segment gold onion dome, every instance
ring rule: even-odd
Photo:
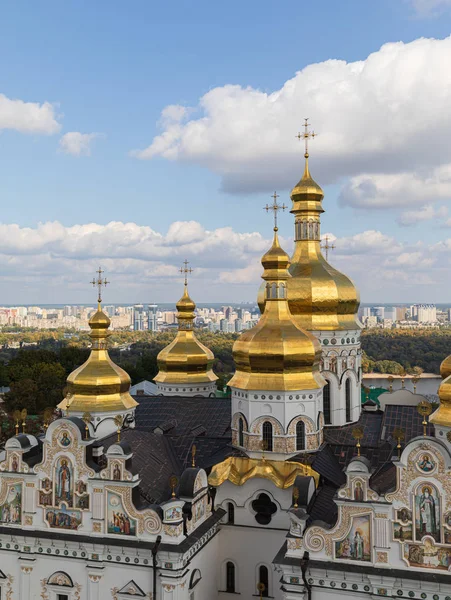
[[[90,355],[86,362],[70,374],[67,379],[67,391],[66,398],[59,404],[59,408],[64,409],[69,408],[69,412],[88,412],[92,413],[122,411],[134,408],[138,404],[129,393],[131,382],[129,375],[111,360],[107,350],[107,339],[109,335],[110,318],[103,312],[99,301],[97,310],[89,321],[92,344]]]
[[[159,371],[154,380],[159,383],[174,384],[197,384],[217,381],[217,377],[212,370],[214,356],[211,350],[198,341],[193,330],[195,304],[188,294],[187,282],[185,281],[184,293],[176,305],[178,324],[178,331],[174,340],[158,354],[157,359]]]
[[[442,362],[440,366],[440,374],[442,378],[442,379],[446,379],[450,374],[451,376],[451,355],[448,355]]]
[[[233,356],[236,367],[236,372],[228,385],[239,389],[284,391],[322,388],[325,382],[320,373],[319,368],[321,349],[318,341],[312,334],[300,328],[291,316],[286,298],[286,287],[291,277],[288,272],[289,258],[280,246],[275,226],[273,243],[270,249],[262,258],[265,301],[264,311],[257,325],[251,329],[241,334],[233,345]]]
[[[351,280],[329,264],[322,254],[320,244],[320,215],[325,211],[322,207],[323,191],[311,176],[308,163],[309,155],[306,147],[304,174],[291,192],[292,206],[291,213],[295,215],[295,248],[289,271],[292,276],[288,283],[288,302],[291,313],[299,326],[310,331],[360,329],[361,325],[357,317],[359,302],[359,294]],[[264,286],[261,287],[259,297],[259,306],[262,313],[265,302],[264,295]],[[308,124],[306,119],[305,134],[296,136],[307,140],[315,135],[307,131]]]

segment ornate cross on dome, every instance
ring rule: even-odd
[[[102,278],[102,274],[105,272],[103,271],[100,266],[97,272],[96,270],[97,277],[92,279],[91,283],[94,287],[97,286],[98,290],[98,303],[100,304],[102,301],[102,297],[101,290],[102,292],[102,287],[107,285],[111,282],[108,282],[106,278]]]
[[[324,244],[321,244],[320,248],[325,250],[326,260],[327,261],[328,260],[328,256],[329,250],[332,250],[336,248],[336,247],[333,243],[329,244],[329,237],[326,235],[324,238]]]
[[[277,222],[277,212],[280,210],[284,211],[287,207],[284,204],[280,205],[277,203],[277,199],[279,196],[275,191],[274,193],[271,197],[273,198],[273,204],[269,205],[268,203],[264,208],[268,213],[271,209],[274,213],[274,231],[278,231]]]
[[[295,137],[299,139],[299,140],[303,139],[305,143],[305,155],[306,159],[309,156],[308,151],[308,142],[310,138],[313,139],[315,138],[317,134],[313,131],[309,131],[308,128],[309,127],[308,118],[304,118],[304,133],[299,132]]]
[[[187,276],[193,272],[193,269],[187,267],[189,263],[186,259],[183,263],[183,267],[182,267],[179,269],[180,273],[184,274],[184,281],[185,287],[187,284]]]

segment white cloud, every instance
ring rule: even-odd
[[[443,221],[444,226],[450,220],[446,218],[448,214],[448,210],[446,206],[442,206],[436,209],[431,205],[421,207],[417,210],[405,211],[398,217],[397,221],[402,226],[410,226],[418,223],[435,219]]]
[[[388,43],[362,61],[348,63],[342,60],[331,60],[307,66],[276,90],[268,92],[253,88],[230,85],[214,88],[200,98],[197,107],[170,106],[163,110],[161,122],[162,131],[147,147],[134,153],[140,160],[157,157],[204,166],[221,176],[223,190],[231,192],[256,192],[290,188],[299,179],[303,152],[295,138],[296,128],[301,126],[302,117],[307,115],[320,134],[311,147],[311,168],[316,180],[322,184],[343,183],[342,202],[361,208],[389,208],[419,206],[451,198],[451,105],[449,101],[451,38],[441,39],[419,39],[409,43]]]
[[[58,122],[55,112],[55,106],[48,102],[40,104],[36,102],[28,102],[18,99],[11,99],[0,93],[0,130],[5,129],[14,130],[22,133],[51,135],[59,132],[61,126]]]
[[[91,145],[94,139],[101,137],[103,134],[95,133],[84,134],[79,132],[68,132],[62,136],[59,143],[59,147],[62,152],[68,154],[75,156],[90,156],[91,152]]]
[[[414,10],[419,17],[434,17],[439,15],[445,11],[451,9],[451,0],[409,0]]]
[[[105,294],[106,302],[175,302],[181,293],[182,280],[178,269],[186,258],[194,270],[190,279],[190,290],[197,303],[256,299],[262,271],[261,256],[270,246],[271,240],[263,238],[259,232],[239,233],[228,227],[207,231],[199,222],[173,222],[167,232],[159,232],[149,227],[133,223],[111,222],[105,225],[91,223],[66,227],[58,222],[47,222],[28,228],[13,224],[0,224],[0,276],[4,284],[2,302],[37,304],[44,302],[87,302],[91,297],[88,283],[100,263],[112,282]],[[451,267],[451,238],[429,245],[421,242],[403,243],[379,230],[367,230],[348,237],[337,237],[331,233],[327,234],[336,247],[328,253],[330,263],[353,279],[366,301],[438,301],[451,293],[448,274]],[[292,241],[281,239],[281,244],[289,253],[292,249]]]

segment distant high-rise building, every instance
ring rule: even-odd
[[[238,318],[234,320],[234,326],[235,332],[241,332],[243,329],[243,323],[242,319]]]
[[[229,321],[225,318],[220,320],[220,331],[223,332],[228,333],[229,329],[228,327],[229,323]]]
[[[416,316],[416,320],[420,323],[433,323],[437,321],[436,306],[432,304],[423,304],[419,305],[416,305],[417,312]]]
[[[134,331],[142,331],[148,328],[147,315],[143,305],[134,305],[133,326]]]
[[[157,312],[158,306],[155,304],[149,304],[148,307],[148,328],[150,331],[154,331],[154,332],[158,330],[157,317]]]
[[[363,307],[363,318],[365,318],[371,316],[371,307]]]
[[[372,316],[376,316],[378,320],[378,321],[382,321],[384,319],[385,315],[385,307],[381,306],[377,306],[379,307],[372,307]]]

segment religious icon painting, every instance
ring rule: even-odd
[[[436,470],[436,463],[429,453],[424,453],[420,455],[420,456],[416,464],[417,467],[421,472],[429,474]]]
[[[70,445],[72,441],[67,431],[64,431],[59,439],[59,442],[61,446],[66,447],[70,446]]]
[[[119,463],[117,462],[115,462],[112,471],[112,476],[113,480],[117,480],[117,481],[122,479],[121,468]]]
[[[49,492],[50,491],[52,487],[52,483],[50,479],[48,478],[46,478],[42,480],[41,485],[43,490],[47,492]]]
[[[451,532],[446,530],[444,532],[444,540],[445,544],[451,544]]]
[[[448,527],[449,528],[451,528],[451,512],[449,512],[445,514],[443,518],[444,520],[444,525]]]
[[[397,520],[404,522],[411,522],[412,520],[412,511],[407,508],[404,507],[398,510],[397,511]]]
[[[84,494],[81,496],[76,496],[75,500],[76,508],[78,508],[82,510],[89,510],[89,494]]]
[[[10,524],[21,524],[22,520],[22,486],[21,482],[13,485],[8,488],[6,499],[0,507],[0,522]]]
[[[43,506],[44,507],[51,506],[52,504],[52,493],[46,493],[40,490],[39,495],[39,505]]]
[[[76,484],[76,490],[79,495],[86,493],[86,491],[87,487],[85,482],[81,480],[78,480]]]
[[[54,508],[46,509],[45,513],[45,517],[51,528],[59,529],[76,530],[78,529],[82,522],[82,515],[80,511],[70,510],[63,504],[61,508],[57,509]]]
[[[122,498],[118,494],[108,491],[107,500],[107,513],[108,533],[112,534],[129,535],[136,535],[136,521],[130,518],[125,510]]]
[[[440,501],[436,489],[431,484],[420,484],[417,489],[415,496],[415,539],[420,542],[424,536],[431,536],[436,542],[440,542]]]
[[[350,529],[345,539],[335,542],[335,555],[337,559],[342,559],[346,560],[371,562],[371,526],[370,515],[364,515],[352,518]]]
[[[407,540],[412,542],[413,536],[413,530],[412,523],[403,524],[395,522],[393,525],[393,536],[395,540],[402,542]]]
[[[451,564],[451,550],[443,547],[435,546],[433,542],[429,539],[426,539],[424,543],[419,545],[407,544],[404,547],[404,557],[410,566],[448,571]]]
[[[74,476],[72,464],[68,458],[64,457],[60,457],[56,462],[55,471],[55,503],[58,507],[62,502],[66,503],[68,507],[73,507],[73,496]]]

